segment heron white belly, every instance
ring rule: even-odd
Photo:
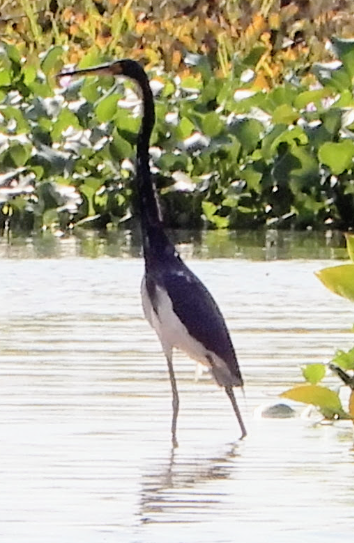
[[[190,335],[187,329],[173,310],[172,302],[165,289],[156,286],[156,305],[157,311],[156,313],[150,299],[146,286],[145,278],[144,276],[141,287],[142,303],[145,316],[149,323],[155,330],[159,338],[166,356],[170,356],[174,347],[184,352],[191,358],[205,365],[211,369],[213,365],[222,370],[223,373],[230,373],[224,361],[213,352],[210,351],[197,340]]]

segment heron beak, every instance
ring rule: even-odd
[[[114,76],[122,74],[122,68],[121,61],[115,61],[111,63],[104,64],[94,67],[86,68],[82,69],[65,71],[58,73],[56,77],[59,78],[67,76],[71,76],[98,75],[107,75]]]

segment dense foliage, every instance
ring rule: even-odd
[[[133,2],[43,2],[43,10],[34,10],[42,3],[23,0],[18,7],[26,13],[14,25],[12,19],[5,19],[5,36],[0,45],[0,226],[22,231],[44,227],[65,229],[84,224],[100,227],[130,221],[134,204],[134,146],[140,121],[139,98],[130,84],[95,78],[67,81],[60,88],[54,76],[68,62],[77,62],[80,67],[96,64],[116,56],[128,55],[147,64],[156,100],[157,121],[152,140],[152,167],[161,197],[167,226],[233,228],[267,226],[286,227],[326,227],[349,228],[354,224],[353,191],[354,123],[353,108],[354,42],[337,38],[332,40],[332,51],[325,51],[321,37],[324,29],[350,31],[350,21],[340,12],[320,23],[315,7],[310,21],[295,3],[281,2],[282,9],[275,12],[278,2],[254,2],[242,11],[243,2],[221,2],[217,11],[215,2],[194,3],[189,14],[187,5],[181,5],[174,21],[141,2],[134,9]],[[316,63],[316,56],[337,58],[338,62]],[[285,43],[286,27],[291,38]]]

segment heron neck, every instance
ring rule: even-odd
[[[153,226],[161,225],[162,221],[160,215],[156,191],[151,175],[149,163],[150,159],[149,152],[149,146],[151,134],[155,123],[155,114],[153,97],[149,82],[145,74],[144,80],[139,81],[143,96],[143,115],[137,143],[137,186],[139,198],[139,203],[141,219],[143,228],[148,225]]]

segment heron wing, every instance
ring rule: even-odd
[[[172,303],[173,310],[182,323],[186,328],[189,334],[205,346],[207,350],[217,355],[225,362],[233,376],[235,376],[242,386],[242,379],[233,345],[223,316],[219,308],[214,299],[205,286],[183,262],[179,260],[180,266],[164,271],[159,279],[161,279],[161,285],[166,291]]]

